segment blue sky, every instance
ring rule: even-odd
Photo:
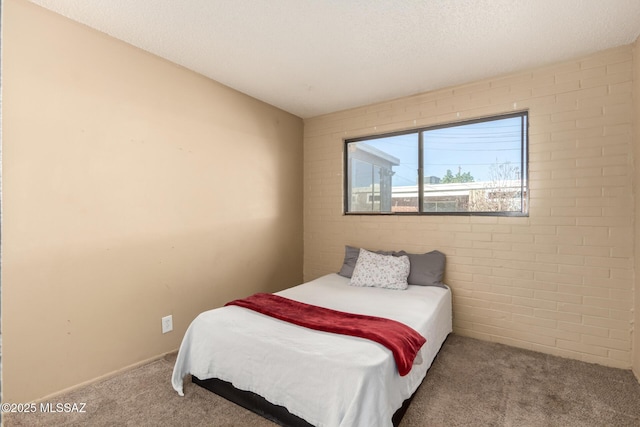
[[[520,167],[520,154],[521,150],[520,133],[521,117],[512,117],[503,119],[424,131],[424,175],[442,178],[449,168],[455,176],[460,168],[462,173],[470,172],[475,181],[490,180],[490,165],[510,162],[512,166]],[[400,159],[400,165],[394,167],[393,186],[417,185],[418,153],[418,133],[370,140],[364,142]]]

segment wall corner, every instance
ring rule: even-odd
[[[633,45],[633,74],[632,79],[633,83],[632,88],[633,110],[633,165],[634,169],[633,176],[633,191],[635,211],[634,216],[634,234],[635,238],[634,251],[634,298],[632,324],[632,370],[640,383],[640,268],[640,197],[638,194],[640,183],[640,169],[637,164],[640,159],[640,37],[638,37]]]

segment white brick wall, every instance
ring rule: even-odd
[[[304,267],[305,281],[340,269],[345,244],[375,249],[404,249],[413,253],[437,249],[447,254],[446,282],[452,287],[454,296],[454,329],[456,333],[611,366],[629,368],[632,362],[631,336],[633,309],[634,220],[632,150],[633,111],[632,91],[633,49],[629,45],[568,62],[305,120],[304,159]],[[529,109],[530,134],[530,216],[526,218],[491,217],[401,216],[343,216],[343,139]]]

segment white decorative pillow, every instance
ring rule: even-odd
[[[410,271],[410,262],[408,256],[397,256],[377,254],[361,248],[349,285],[363,287],[377,287],[403,290],[408,288],[407,278]]]

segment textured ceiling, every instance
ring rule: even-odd
[[[454,85],[550,63],[633,42],[640,33],[640,0],[225,0],[30,0],[35,3],[220,82],[228,86],[304,118]]]

